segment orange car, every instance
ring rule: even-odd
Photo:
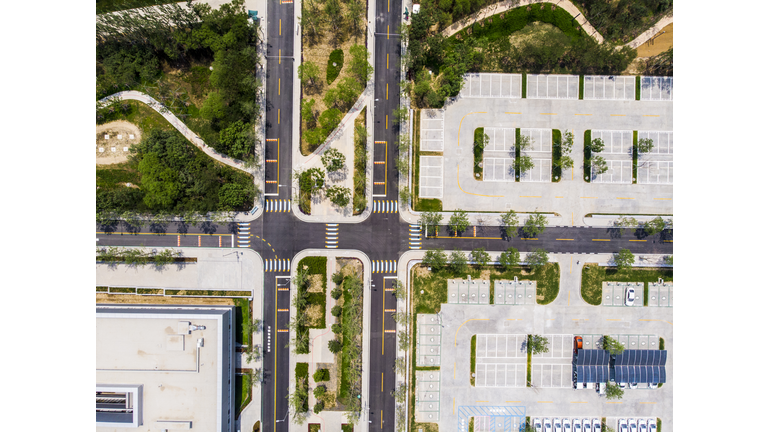
[[[574,339],[574,354],[578,349],[582,349],[583,343],[582,337],[580,336],[575,336]]]

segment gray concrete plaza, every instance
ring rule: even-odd
[[[440,194],[445,212],[461,208],[467,211],[505,211],[511,208],[518,212],[558,212],[563,220],[549,222],[553,224],[570,225],[588,213],[649,214],[672,214],[672,186],[661,182],[649,184],[588,183],[583,180],[583,142],[585,130],[638,131],[672,131],[673,103],[666,101],[548,99],[486,98],[459,97],[446,105],[442,121],[444,127],[442,156],[430,156],[438,159],[428,160],[431,172],[426,174],[422,163],[420,183],[429,187],[429,192],[420,191],[420,197],[436,197]],[[509,151],[514,140],[512,134],[515,128],[536,129],[557,129],[564,133],[568,130],[574,134],[573,159],[575,168],[562,171],[560,182],[515,182],[512,167],[514,154]],[[473,170],[472,144],[474,140],[474,132],[479,126],[494,134],[494,144],[484,156],[484,179],[476,179]],[[627,158],[631,183],[631,154],[627,148]],[[435,165],[440,162],[443,170],[438,172]],[[427,115],[424,110],[421,115],[422,123]]]

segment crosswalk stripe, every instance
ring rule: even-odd
[[[396,333],[396,330],[385,330],[385,333]]]

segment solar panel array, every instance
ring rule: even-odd
[[[579,349],[575,365],[576,371],[576,380],[580,383],[593,383],[608,382],[610,372],[609,363],[610,358],[608,350],[597,350],[593,349],[587,350]]]
[[[616,355],[614,359],[614,379],[616,382],[629,383],[666,383],[666,371],[665,367],[667,356],[667,350],[625,350],[622,354]]]

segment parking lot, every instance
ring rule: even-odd
[[[445,110],[431,109],[423,109],[421,113],[420,133],[421,151],[431,151],[442,152],[444,148],[444,122]]]
[[[545,431],[548,424],[551,431],[552,430],[563,430],[559,428],[565,428],[566,423],[572,427],[564,430],[573,431],[577,423],[580,427],[580,431],[585,431],[584,426],[589,424],[591,430],[594,431],[594,427],[601,424],[601,419],[594,417],[553,417],[531,417],[531,425],[536,431],[540,430]]]
[[[440,318],[435,314],[417,314],[417,342],[416,346],[417,354],[416,366],[440,366],[440,354],[441,332]]]
[[[521,182],[551,182],[552,162],[552,129],[535,129],[521,128],[521,137],[526,136],[530,138],[530,148],[522,151],[520,155],[530,157],[534,164],[533,168],[525,172],[521,172],[520,179]]]
[[[466,98],[521,98],[522,82],[522,74],[487,73],[470,73],[464,75],[464,83],[459,97]]]
[[[548,352],[544,353],[540,353],[532,356],[532,360],[543,359],[566,359],[571,360],[573,352],[573,334],[548,334],[542,336],[548,339]]]
[[[536,281],[497,280],[494,283],[494,304],[517,305],[532,305],[536,303]]]
[[[528,335],[522,334],[477,334],[476,339],[476,368],[475,387],[526,387],[527,352],[526,343]]]
[[[635,89],[636,80],[634,76],[606,76],[584,75],[584,87],[583,96],[584,100],[635,100],[636,96]]]
[[[673,132],[667,131],[638,131],[638,141],[642,139],[651,139],[653,142],[653,147],[651,151],[647,153],[639,153],[637,165],[637,184],[673,184]]]
[[[440,371],[431,371],[415,371],[416,379],[416,396],[415,413],[416,421],[421,422],[437,422],[440,418]]]
[[[490,304],[490,284],[488,280],[475,280],[469,281],[465,279],[450,279],[447,281],[448,291],[448,303],[469,304]]]
[[[609,336],[625,346],[626,349],[659,349],[659,336],[651,334],[610,334]],[[582,346],[583,349],[603,349],[602,343],[603,334],[580,334],[577,336],[581,336],[583,341]]]
[[[443,156],[420,156],[419,187],[419,198],[435,198],[442,199],[443,195]]]
[[[622,417],[606,417],[606,426],[610,427],[617,432],[629,432],[630,430],[640,430],[640,426],[641,422],[645,423],[647,432],[657,432],[657,418],[641,417],[632,418]],[[636,426],[636,429],[631,429],[630,425],[633,421]],[[622,428],[623,424],[627,427]]]
[[[667,282],[661,283],[655,282],[648,284],[648,307],[672,307],[673,303],[672,299],[673,295],[673,282]]]
[[[483,181],[502,182],[515,182],[515,173],[514,162],[515,158],[509,157],[504,158],[483,158]]]
[[[578,99],[579,93],[579,76],[573,75],[554,75],[532,74],[527,74],[527,93],[526,97],[529,99]]]
[[[602,300],[602,306],[619,307],[627,306],[625,304],[626,290],[631,287],[635,289],[635,299],[632,307],[643,307],[643,302],[644,282],[603,282],[602,286],[603,290]]]
[[[641,101],[673,101],[673,77],[647,77],[643,76],[641,79]]]
[[[513,154],[516,142],[516,128],[484,127],[484,134],[489,136],[489,142],[484,149],[484,153],[495,152],[502,152],[502,156]]]
[[[596,155],[600,156],[606,161],[608,170],[600,175],[591,174],[592,182],[597,183],[616,183],[631,184],[633,180],[632,173],[632,148],[633,132],[624,130],[593,130],[590,137],[593,141],[598,138],[602,139],[604,146],[603,151],[597,153],[593,153],[593,157]]]
[[[505,358],[521,358],[527,361],[527,351],[526,347],[527,335],[523,334],[476,334],[476,360],[490,358],[494,359]]]

